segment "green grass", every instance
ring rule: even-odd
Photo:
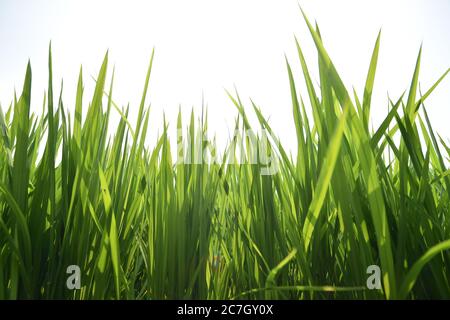
[[[149,147],[145,140],[149,129],[149,109],[145,107],[153,56],[150,61],[136,123],[132,126],[127,119],[129,108],[119,108],[113,100],[113,73],[110,87],[106,89],[108,57],[107,53],[96,80],[95,91],[87,110],[83,113],[83,78],[80,70],[74,116],[67,113],[62,100],[53,98],[51,53],[49,57],[49,81],[47,98],[40,116],[30,114],[31,68],[28,64],[21,96],[0,113],[0,299],[32,298],[99,299],[230,299],[234,298],[303,299],[397,299],[450,298],[450,171],[447,166],[450,149],[433,130],[423,103],[449,70],[423,96],[418,88],[420,52],[410,86],[401,97],[389,103],[389,111],[379,127],[371,129],[370,112],[385,109],[371,104],[380,40],[376,40],[363,94],[348,92],[323,45],[319,31],[304,17],[318,51],[320,86],[315,86],[298,41],[297,46],[309,102],[299,95],[289,63],[287,82],[291,88],[293,117],[297,136],[297,157],[293,160],[259,109],[252,101],[250,108],[260,122],[256,129],[265,129],[270,135],[270,153],[276,156],[279,170],[274,175],[263,175],[264,164],[236,163],[233,143],[226,147],[232,157],[218,163],[187,164],[172,158],[174,147],[169,143],[167,123],[155,146]],[[193,154],[197,148],[215,147],[200,140],[207,131],[207,117],[198,120],[191,114],[187,124],[179,113],[177,127],[184,132],[183,143],[188,135],[195,138],[195,144],[184,145],[185,154]],[[228,93],[237,111],[236,130],[252,130],[247,112],[238,95]],[[366,289],[367,267],[376,264],[382,269],[382,290]],[[66,289],[66,267],[77,264],[81,270],[81,290]],[[252,152],[263,152],[247,138],[244,142],[244,157],[249,160]],[[120,113],[120,121],[114,131],[110,126],[112,112]]]

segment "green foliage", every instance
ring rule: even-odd
[[[66,114],[61,97],[56,105],[53,97],[51,49],[49,56],[49,88],[43,116],[30,115],[31,91],[31,68],[28,63],[22,94],[5,110],[0,109],[0,299],[182,299],[268,298],[273,299],[391,299],[450,298],[450,174],[445,162],[450,150],[434,133],[423,103],[449,70],[424,95],[417,98],[420,58],[419,54],[406,102],[400,97],[375,131],[370,129],[370,116],[372,99],[380,40],[378,34],[361,100],[356,93],[349,94],[323,45],[319,30],[305,18],[318,52],[320,84],[316,89],[298,41],[297,46],[313,119],[308,118],[304,100],[298,93],[289,62],[287,68],[297,140],[297,158],[292,160],[258,107],[251,102],[259,123],[270,135],[270,151],[277,159],[279,170],[272,175],[262,175],[263,164],[230,161],[238,157],[231,143],[227,148],[231,156],[218,163],[190,164],[180,160],[201,148],[215,148],[201,139],[207,131],[207,117],[196,122],[192,113],[187,128],[183,126],[182,113],[178,115],[177,129],[185,133],[177,142],[185,152],[173,161],[167,123],[155,146],[148,148],[145,141],[148,129],[149,109],[145,107],[153,58],[152,53],[134,129],[127,119],[129,108],[119,108],[112,99],[114,72],[110,88],[106,88],[108,59],[106,54],[96,81],[95,90],[83,121],[83,79],[81,69],[77,86],[74,118]],[[236,130],[241,131],[252,128],[238,93],[229,97],[237,109]],[[381,266],[383,290],[366,289],[367,267],[375,264]],[[66,267],[77,264],[81,270],[81,290],[66,289]],[[121,115],[114,132],[108,132],[112,107]],[[244,160],[249,160],[252,152],[262,152],[246,137]],[[191,137],[191,144],[186,144],[186,136]]]

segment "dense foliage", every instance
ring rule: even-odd
[[[74,117],[67,113],[61,97],[56,104],[52,87],[52,62],[49,54],[49,85],[42,116],[30,114],[31,68],[28,64],[22,94],[0,113],[0,299],[32,298],[103,299],[252,298],[297,299],[344,298],[450,298],[450,172],[447,167],[450,150],[443,140],[434,133],[423,103],[447,72],[422,96],[418,87],[420,52],[408,92],[389,103],[389,111],[377,129],[370,128],[370,109],[386,110],[371,104],[380,37],[376,41],[363,95],[348,92],[323,46],[318,28],[311,25],[305,18],[317,48],[320,79],[318,87],[311,78],[299,44],[298,51],[309,100],[306,105],[297,91],[291,69],[287,65],[298,145],[296,159],[289,155],[256,104],[251,106],[259,121],[258,127],[269,133],[271,143],[267,151],[276,155],[278,171],[271,175],[260,174],[264,164],[239,162],[224,158],[217,163],[192,164],[174,160],[166,125],[156,144],[150,148],[145,139],[148,132],[149,110],[145,103],[151,68],[150,62],[136,124],[132,125],[127,119],[130,108],[119,108],[112,99],[112,87],[105,88],[108,59],[106,55],[97,78],[95,91],[87,111],[83,113],[83,79],[80,71]],[[188,149],[213,147],[213,143],[204,142],[201,137],[207,130],[207,118],[196,119],[192,113],[188,125],[184,126],[180,112],[177,127],[185,134],[178,142],[181,160]],[[236,130],[251,130],[246,111],[237,93],[229,96],[237,109]],[[380,265],[382,272],[382,290],[368,290],[366,286],[369,265]],[[81,271],[81,290],[68,290],[66,268],[77,264]],[[260,147],[243,139],[244,159]],[[121,120],[111,133],[111,112],[119,112]],[[195,143],[186,144],[186,134],[194,138]],[[227,149],[233,157],[237,157],[231,145]]]

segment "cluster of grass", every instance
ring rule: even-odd
[[[96,80],[95,91],[83,121],[83,80],[80,72],[73,118],[66,114],[62,99],[55,105],[52,88],[52,65],[50,53],[48,93],[42,116],[30,115],[31,69],[28,64],[22,93],[0,117],[0,299],[32,298],[103,299],[199,299],[264,298],[278,299],[365,298],[450,298],[450,193],[450,172],[446,166],[450,148],[433,132],[424,105],[425,100],[449,70],[424,94],[419,96],[418,84],[420,53],[408,93],[389,103],[389,112],[376,130],[369,126],[371,102],[380,38],[376,41],[362,99],[354,92],[348,92],[323,46],[318,28],[305,19],[319,53],[320,88],[315,87],[299,45],[298,51],[313,117],[308,118],[305,105],[296,88],[291,70],[287,64],[298,147],[296,160],[289,156],[257,106],[252,104],[260,125],[271,135],[271,151],[278,156],[279,171],[272,175],[261,175],[262,165],[229,162],[193,164],[174,161],[166,125],[155,146],[149,148],[144,141],[148,131],[149,110],[144,106],[152,62],[149,67],[135,127],[127,119],[129,108],[118,108],[112,99],[112,86],[106,89],[107,55]],[[382,272],[382,290],[366,289],[367,269],[369,265],[380,265]],[[68,290],[66,267],[77,264],[81,270],[81,290]],[[251,129],[244,106],[237,94],[229,96],[238,109],[237,130]],[[199,144],[205,144],[198,138],[207,131],[207,120],[196,122],[192,114],[186,130]],[[111,112],[119,112],[121,119],[115,131],[108,132]],[[180,113],[177,128],[184,128]]]

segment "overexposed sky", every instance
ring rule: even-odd
[[[175,135],[176,114],[180,105],[186,120],[192,107],[200,111],[203,96],[209,112],[210,127],[217,135],[219,141],[226,141],[233,128],[233,119],[237,114],[223,89],[233,90],[234,84],[251,112],[250,97],[261,107],[284,144],[290,147],[296,146],[288,81],[284,57],[286,55],[293,67],[297,83],[302,88],[303,80],[295,47],[294,34],[299,39],[315,79],[318,83],[315,48],[298,8],[298,2],[303,7],[311,21],[317,20],[327,49],[348,88],[354,85],[361,98],[373,46],[379,29],[383,28],[372,110],[374,122],[384,116],[387,108],[387,91],[394,100],[409,86],[420,45],[423,41],[423,50],[420,80],[423,92],[450,66],[450,0],[378,0],[374,1],[292,0],[164,0],[138,1],[0,0],[0,101],[4,110],[12,99],[15,87],[20,94],[27,60],[31,59],[33,74],[32,104],[35,112],[41,111],[44,91],[48,81],[47,65],[48,45],[51,39],[53,48],[55,97],[59,94],[60,80],[64,79],[64,103],[66,108],[73,113],[78,72],[82,64],[85,81],[85,107],[91,97],[95,83],[90,76],[96,76],[105,52],[109,48],[111,68],[115,64],[116,70],[113,97],[120,106],[129,103],[132,111],[138,108],[150,54],[154,46],[155,52],[149,99],[152,105],[149,139],[151,143],[161,127],[163,111],[170,122]],[[437,89],[426,105],[434,128],[445,138],[450,139],[450,79],[446,79]],[[306,100],[306,90],[300,90]]]

